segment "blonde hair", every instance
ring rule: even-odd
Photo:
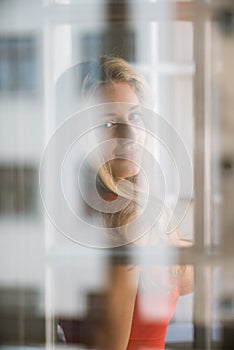
[[[81,89],[82,99],[90,102],[90,101],[100,87],[120,82],[129,84],[136,94],[141,104],[145,106],[152,107],[153,97],[152,93],[144,77],[137,73],[135,71],[126,61],[119,57],[107,56],[102,56],[97,63],[95,68],[90,70],[83,79]],[[125,228],[123,235],[127,235],[127,224],[139,215],[141,209],[141,205],[137,199],[137,194],[139,190],[137,187],[137,175],[127,179],[133,184],[134,193],[131,193],[131,200],[125,208],[116,213],[102,214],[107,227],[115,228],[121,226]],[[106,188],[117,195],[127,198],[129,198],[128,190],[120,190],[117,186],[117,179],[115,179],[112,173],[111,168],[107,162],[101,166],[98,172],[98,175]]]
[[[81,85],[82,98],[89,102],[100,87],[104,85],[108,85],[114,83],[121,82],[129,84],[135,92],[141,104],[152,109],[153,103],[153,95],[149,86],[143,76],[135,72],[135,71],[126,61],[119,57],[107,56],[102,56],[96,64],[94,68],[94,66],[86,72]],[[125,208],[115,213],[102,214],[104,219],[105,225],[112,228],[120,227],[124,227],[123,233],[127,239],[128,229],[128,224],[138,217],[142,211],[142,207],[140,202],[138,199],[139,192],[143,193],[137,184],[138,174],[128,179],[133,185],[134,190],[131,194],[131,200]],[[98,175],[106,188],[117,195],[128,198],[128,192],[119,190],[117,187],[117,179],[115,179],[111,171],[111,168],[108,163],[104,163],[98,171]],[[168,242],[175,245],[178,240],[178,231],[170,235],[166,235]],[[117,234],[121,234],[119,230]]]
[[[153,95],[151,90],[149,86],[143,76],[135,72],[135,71],[126,61],[119,57],[103,55],[99,60],[94,68],[90,69],[84,77],[81,86],[81,94],[83,100],[89,101],[101,86],[106,85],[113,83],[121,82],[129,84],[135,92],[141,104],[150,108],[153,104]],[[116,186],[116,182],[111,172],[111,168],[106,163],[99,169],[99,174],[102,180],[107,187],[116,194],[120,194],[117,190]],[[127,193],[121,193],[122,197]],[[135,176],[131,180],[135,181]]]
[[[153,108],[153,93],[143,76],[137,73],[126,61],[119,57],[107,56],[102,56],[97,63],[95,67],[91,65],[83,78],[81,86],[81,98],[89,102],[101,86],[120,82],[129,84],[135,92],[139,100],[142,105],[151,109]],[[139,174],[127,179],[133,184],[133,193],[131,193],[131,199],[128,205],[123,209],[115,213],[102,213],[102,217],[104,221],[105,226],[113,229],[117,228],[116,233],[111,233],[114,241],[124,243],[124,239],[128,243],[128,233],[129,224],[142,213],[142,205],[141,200],[143,191],[138,185],[138,180]],[[157,224],[151,229],[150,238],[150,244],[159,244],[159,242],[164,242],[178,247],[182,241],[180,232],[177,228],[172,234],[166,234],[168,223],[171,217],[171,211],[163,205],[162,215]],[[112,173],[109,163],[107,162],[100,167],[98,171],[98,177],[107,189],[117,195],[127,198],[129,197],[128,190],[118,189],[117,182]],[[186,267],[179,265],[174,265],[167,268],[172,278],[174,284],[185,271]],[[110,230],[112,232],[116,230]]]
[[[81,88],[82,97],[86,100],[90,98],[97,90],[101,86],[110,84],[114,82],[123,82],[129,84],[135,92],[141,104],[147,107],[152,108],[153,102],[153,95],[151,90],[149,86],[143,76],[135,72],[135,71],[126,61],[119,57],[109,56],[103,55],[99,60],[97,64],[95,69],[90,70],[86,75],[83,80]]]

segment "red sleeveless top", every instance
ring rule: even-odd
[[[157,291],[153,290],[149,292],[144,290],[137,293],[134,310],[129,342],[126,350],[144,350],[142,349],[160,350],[164,349],[165,343],[165,339],[167,328],[175,310],[178,297],[178,288],[176,287],[168,291]]]
[[[146,290],[140,287],[137,293],[134,309],[132,322],[130,335],[128,345],[126,350],[163,350],[165,345],[165,338],[168,325],[174,313],[176,307],[178,296],[178,288],[176,287],[166,290],[157,290],[153,288],[149,291]],[[97,183],[97,189],[102,198],[107,201],[114,201],[118,196],[114,193],[106,189],[103,183],[99,180]]]

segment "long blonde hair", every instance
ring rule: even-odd
[[[104,85],[108,85],[112,83],[121,82],[129,84],[135,92],[141,104],[149,108],[153,108],[153,93],[143,76],[135,72],[135,71],[126,61],[119,57],[107,56],[102,56],[98,62],[96,62],[95,67],[91,65],[82,80],[81,88],[82,100],[90,101],[100,87]],[[127,239],[128,229],[128,224],[138,217],[142,211],[142,206],[140,201],[138,199],[140,191],[142,196],[142,190],[138,185],[138,180],[139,174],[127,179],[132,183],[134,191],[131,194],[131,199],[128,205],[123,209],[115,213],[102,214],[104,219],[105,225],[112,228],[120,227],[124,227],[123,233]],[[119,190],[117,186],[117,181],[112,174],[111,168],[107,162],[101,166],[98,172],[98,176],[105,187],[114,194],[128,198],[128,192]],[[167,240],[173,244],[178,243],[178,232],[167,236]]]
[[[83,80],[81,88],[82,98],[89,102],[100,87],[114,83],[120,82],[127,83],[135,92],[141,104],[148,107],[152,107],[152,93],[144,77],[137,73],[135,71],[126,61],[119,57],[107,56],[101,56],[95,70],[90,70],[86,75]],[[131,200],[125,208],[115,213],[103,214],[106,226],[113,228],[123,226],[127,229],[127,224],[139,215],[141,209],[141,205],[137,199],[137,194],[139,190],[137,187],[137,175],[127,179],[133,184],[133,194],[131,191]],[[117,181],[114,177],[111,171],[111,168],[107,162],[101,166],[98,172],[98,175],[105,187],[117,195],[128,198],[128,190],[120,190],[117,185]],[[127,234],[127,230],[125,230],[125,234]]]

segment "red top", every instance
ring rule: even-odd
[[[144,290],[137,293],[134,310],[131,331],[127,350],[144,350],[142,349],[160,350],[164,349],[167,327],[172,317],[175,310],[178,297],[178,289],[176,288],[166,291],[157,291],[152,289],[150,292]]]

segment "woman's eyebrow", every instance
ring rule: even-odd
[[[106,112],[108,113],[103,114],[100,116],[101,118],[114,117],[118,116],[118,114],[117,113],[109,112],[111,113]]]
[[[140,108],[140,105],[135,105],[129,108],[130,112],[131,111],[135,109]]]
[[[120,116],[119,115],[119,113],[117,112],[107,112],[103,114],[99,117],[103,118],[116,117]],[[140,107],[140,105],[134,105],[130,107],[128,111],[130,112],[136,109],[139,109]]]

